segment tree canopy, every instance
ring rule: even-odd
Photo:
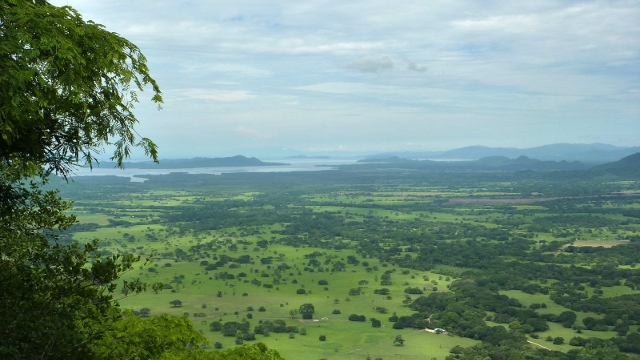
[[[150,75],[145,58],[137,46],[115,33],[107,31],[102,25],[83,20],[80,14],[70,7],[56,7],[43,0],[7,0],[0,5],[0,153],[2,162],[31,161],[40,164],[50,171],[67,174],[73,165],[82,159],[92,163],[96,152],[100,152],[105,144],[112,144],[115,148],[112,158],[120,164],[130,153],[132,146],[141,146],[149,156],[157,161],[157,147],[150,139],[138,137],[133,126],[139,122],[132,112],[140,90],[149,85],[153,93],[151,101],[162,103],[161,92],[156,82]]]
[[[187,319],[163,315],[143,319],[116,307],[114,293],[119,276],[140,259],[131,255],[101,256],[96,239],[85,244],[61,242],[60,233],[76,222],[76,217],[68,213],[72,203],[59,198],[57,191],[42,189],[49,174],[56,173],[66,177],[76,164],[83,162],[93,163],[95,154],[109,144],[115,148],[112,158],[121,166],[135,146],[142,147],[148,156],[157,161],[157,147],[151,140],[139,136],[133,127],[138,121],[132,111],[141,90],[149,85],[153,93],[151,100],[157,103],[162,101],[160,89],[149,73],[145,58],[135,45],[100,25],[82,19],[81,15],[70,7],[56,7],[43,0],[5,0],[0,5],[0,284],[0,358],[31,359],[108,359],[125,357],[134,359],[177,358],[281,359],[279,354],[261,344],[229,350],[222,354],[200,351],[200,346],[205,340]],[[123,293],[144,291],[147,285],[136,280],[122,283]],[[159,290],[162,284],[155,284],[154,289]]]

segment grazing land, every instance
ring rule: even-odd
[[[131,253],[147,258],[123,278],[130,281],[164,284],[163,291],[121,296],[120,305],[144,316],[166,313],[188,317],[213,347],[225,349],[260,340],[289,359],[440,359],[456,355],[491,354],[505,344],[519,352],[584,350],[588,344],[610,352],[640,353],[640,284],[640,182],[585,172],[558,172],[426,171],[354,165],[333,172],[200,175],[174,174],[150,177],[142,184],[115,177],[80,177],[69,183],[55,183],[65,197],[76,199],[73,211],[79,222],[65,235],[68,242],[86,242],[99,237],[104,254]],[[394,343],[399,335],[405,343]],[[304,309],[311,303],[312,314]]]

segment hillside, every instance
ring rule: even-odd
[[[625,176],[640,177],[640,152],[630,155],[617,161],[596,166],[592,169],[603,171],[612,174],[620,176]]]

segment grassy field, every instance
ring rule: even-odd
[[[140,268],[136,273],[128,274],[129,279],[140,277],[144,281],[152,283],[158,281],[170,284],[175,289],[126,297],[119,302],[124,307],[135,309],[149,308],[153,314],[164,313],[180,316],[187,314],[211,342],[221,342],[224,347],[234,346],[234,339],[209,331],[209,322],[247,321],[256,326],[260,321],[281,319],[292,325],[305,328],[308,335],[296,335],[294,339],[289,339],[288,334],[271,334],[268,338],[258,335],[258,339],[276,348],[287,358],[295,359],[313,354],[313,358],[356,359],[371,353],[375,357],[392,358],[399,354],[408,359],[420,358],[426,349],[435,358],[443,358],[454,345],[469,346],[478,342],[473,340],[412,330],[394,330],[386,319],[394,312],[401,316],[413,313],[401,303],[406,298],[403,290],[407,287],[433,287],[432,280],[444,291],[452,280],[432,272],[414,271],[402,275],[400,268],[386,267],[377,260],[370,261],[369,265],[379,270],[367,271],[364,265],[348,265],[343,272],[316,272],[300,271],[309,261],[303,256],[316,250],[303,248],[297,249],[284,246],[271,246],[265,251],[240,250],[236,252],[224,251],[217,253],[235,257],[250,255],[255,264],[234,264],[232,269],[223,269],[228,272],[253,274],[242,280],[216,280],[196,262],[177,262],[165,259],[154,259],[150,267]],[[244,279],[257,279],[265,283],[272,280],[275,275],[275,267],[254,261],[269,256],[277,258],[279,262],[292,266],[273,288],[269,289],[244,282]],[[290,311],[298,308],[306,302],[315,306],[314,322],[304,322],[297,316],[291,319]],[[377,283],[386,270],[392,271],[393,285],[383,286],[390,290],[390,297],[374,294],[372,290],[384,287]],[[373,328],[368,320],[364,323],[348,321],[349,314],[365,315],[367,319],[376,318],[383,322],[383,328]],[[333,258],[343,260],[349,255],[356,255],[351,250],[337,251],[325,250],[317,259]],[[398,333],[406,337],[406,347],[394,347],[391,342]],[[362,295],[348,295],[351,288],[362,288]],[[168,304],[177,298],[183,302],[178,309]],[[328,336],[326,343],[318,340],[320,335]],[[320,280],[328,280],[328,286],[318,285]],[[297,289],[305,289],[306,294],[296,294]],[[386,308],[385,314],[375,310],[379,307]],[[152,250],[154,246],[146,245],[142,250]],[[205,317],[192,317],[196,313],[204,313]],[[332,314],[337,308],[342,314]],[[360,287],[363,280],[369,283]],[[267,311],[257,311],[262,306]],[[253,319],[246,319],[249,313]]]
[[[395,330],[388,318],[392,315],[404,316],[415,313],[405,305],[420,295],[408,295],[403,291],[410,286],[423,289],[425,296],[436,291],[447,292],[450,284],[467,269],[445,262],[428,271],[403,268],[375,258],[366,258],[356,252],[357,245],[334,249],[283,245],[276,242],[287,237],[281,233],[290,223],[280,222],[247,226],[228,226],[214,230],[193,230],[179,223],[164,223],[163,215],[178,213],[204,204],[229,202],[235,204],[226,210],[243,214],[251,212],[241,204],[264,198],[269,193],[261,191],[240,191],[214,188],[207,191],[166,190],[155,188],[139,191],[125,196],[113,195],[100,199],[79,201],[75,210],[80,224],[97,224],[97,230],[76,232],[72,238],[81,243],[96,238],[102,239],[105,250],[117,253],[134,253],[144,258],[153,255],[146,266],[140,263],[122,277],[126,280],[139,279],[148,283],[162,282],[169,287],[157,293],[150,292],[122,297],[118,300],[121,307],[137,310],[148,307],[152,314],[186,315],[211,343],[219,342],[226,348],[235,346],[235,339],[209,330],[212,322],[249,322],[252,328],[264,321],[284,320],[287,325],[305,329],[306,334],[272,333],[268,336],[256,335],[258,340],[279,351],[288,359],[363,359],[367,357],[389,359],[444,359],[454,346],[468,347],[480,343],[476,340],[412,329]],[[283,204],[289,208],[303,209],[314,214],[330,214],[342,216],[346,221],[365,224],[373,218],[383,224],[412,224],[408,231],[424,231],[466,224],[492,230],[508,231],[509,237],[529,237],[528,225],[536,219],[555,216],[547,204],[518,203],[515,192],[497,190],[511,185],[505,182],[492,188],[417,186],[376,185],[376,190],[360,191],[321,190],[300,195],[300,204]],[[573,336],[608,338],[616,335],[613,331],[601,332],[584,330],[582,334],[549,321],[550,330],[539,333],[539,339],[531,341],[551,349],[567,351],[572,348],[568,343]],[[594,228],[592,234],[573,241],[574,246],[609,247],[627,242],[619,238],[633,234],[635,223],[625,228]],[[559,314],[570,309],[556,304],[546,295],[511,290],[499,292],[516,299],[526,307],[535,303],[545,303],[547,307],[536,310],[542,314]],[[555,237],[559,229],[535,232],[536,247],[542,246],[542,241],[569,240]],[[314,321],[303,321],[299,314],[291,313],[307,302],[315,306]],[[605,297],[640,293],[625,286],[602,287]],[[284,208],[276,202],[259,202],[259,209],[276,214]],[[225,257],[249,259],[243,262],[233,260],[215,269],[206,270],[207,265]],[[348,236],[340,233],[327,240],[354,244]],[[586,317],[601,318],[598,314],[576,312],[578,325]],[[565,345],[555,345],[545,340],[547,336],[565,338]],[[347,320],[350,314],[364,315],[367,321],[357,322]],[[380,285],[385,272],[391,273],[392,285]],[[399,334],[405,339],[405,346],[393,346],[393,340]],[[628,221],[626,217],[618,214],[605,217],[611,221]],[[373,329],[370,318],[381,319],[382,327]],[[435,209],[423,210],[439,201],[448,205]],[[374,289],[389,288],[389,295],[377,295]],[[394,238],[386,238],[385,250],[394,245]],[[439,239],[446,242],[455,241],[452,234]],[[335,263],[345,264],[343,269],[332,271]],[[263,240],[272,240],[267,247],[257,245]],[[498,244],[497,239],[487,238],[486,244]],[[169,303],[179,299],[182,304],[178,308]],[[405,257],[414,259],[417,253],[406,252]],[[326,335],[327,341],[319,341],[319,335]],[[359,288],[359,296],[349,293]],[[400,251],[411,250],[405,244]],[[349,263],[349,259],[357,259],[357,264]],[[308,233],[295,234],[306,238]],[[590,296],[593,289],[586,286]]]

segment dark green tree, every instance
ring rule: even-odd
[[[71,203],[60,198],[56,191],[42,190],[49,174],[56,173],[65,177],[81,162],[94,163],[94,154],[104,152],[105,145],[114,147],[112,158],[120,167],[136,145],[157,162],[156,145],[149,139],[139,137],[133,128],[138,121],[132,111],[141,90],[148,85],[152,91],[151,101],[162,102],[160,90],[148,71],[145,58],[134,44],[99,25],[85,20],[71,7],[56,7],[44,0],[5,0],[0,3],[0,282],[3,286],[0,296],[0,359],[43,359],[182,358],[217,358],[198,349],[204,339],[187,319],[165,316],[141,318],[114,306],[116,281],[140,259],[131,255],[102,256],[98,250],[97,239],[82,245],[77,243],[65,244],[60,241],[60,234],[76,222],[76,217],[68,213]],[[277,353],[259,345],[241,349],[230,355],[245,359],[280,358]],[[144,291],[147,285],[135,280],[121,284],[124,294]],[[162,285],[158,282],[153,289],[160,290]]]
[[[315,311],[315,309],[313,305],[309,303],[304,303],[306,304],[303,304],[299,307],[298,312],[304,317],[302,318],[308,319],[312,318],[313,315]]]

